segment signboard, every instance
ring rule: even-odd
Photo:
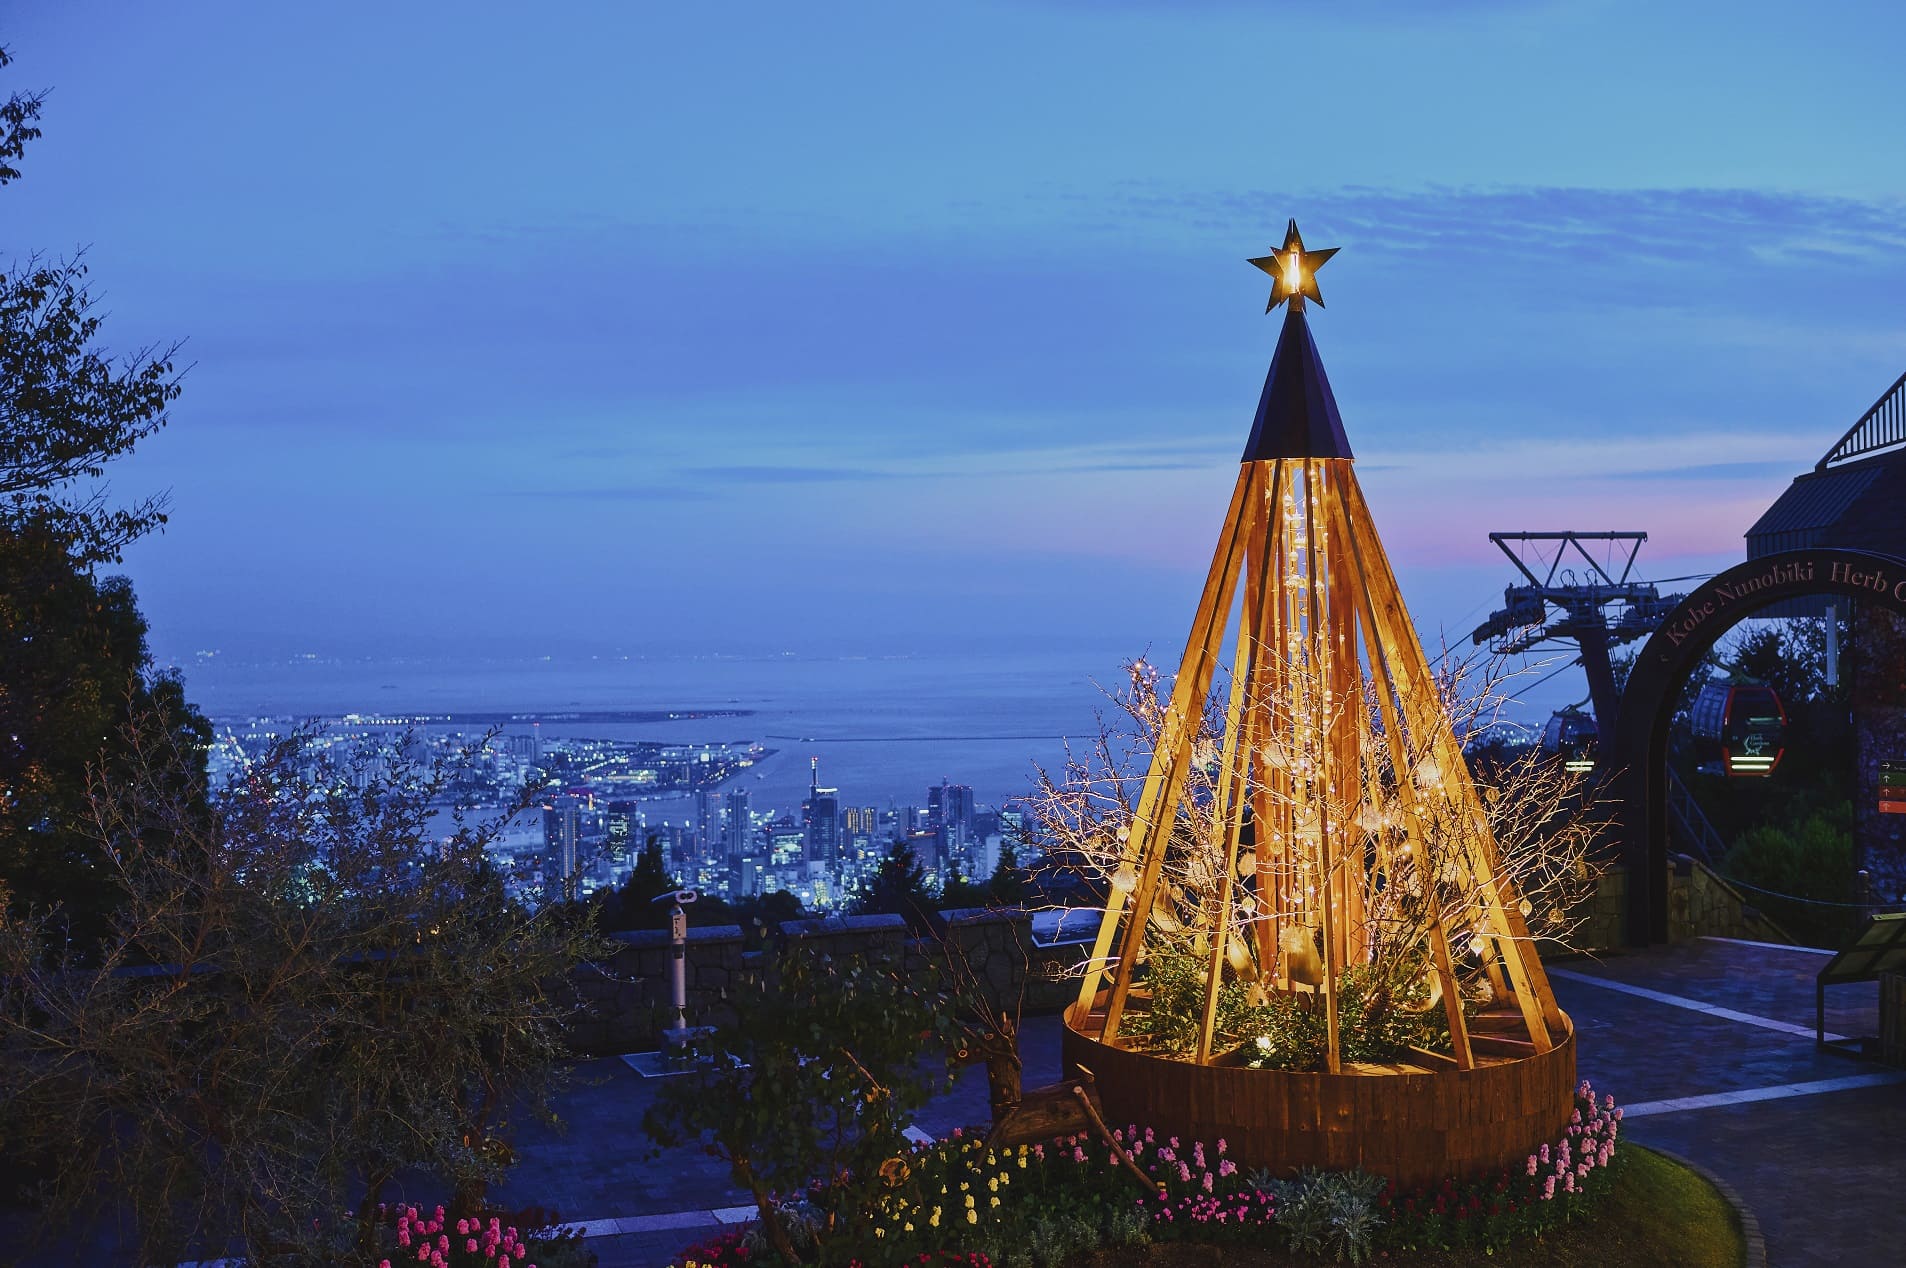
[[[1906,814],[1906,760],[1883,760],[1879,764],[1878,809],[1880,813]]]

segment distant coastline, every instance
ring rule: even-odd
[[[412,724],[437,726],[470,725],[483,727],[550,722],[568,724],[643,724],[754,716],[754,709],[722,708],[716,709],[645,710],[460,711],[427,711],[380,710],[373,713],[355,712],[309,715],[320,720],[348,720],[360,723]],[[218,720],[252,716],[243,714],[222,714]]]

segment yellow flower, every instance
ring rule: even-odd
[[[877,1238],[884,1238],[886,1229],[877,1226],[874,1231]]]
[[[912,1222],[907,1222],[904,1227],[904,1232],[911,1233],[916,1231]]]
[[[968,1182],[962,1181],[959,1187],[963,1191],[969,1190],[970,1186]]]
[[[965,1197],[965,1206],[970,1210],[974,1205],[974,1197],[970,1194]]]
[[[996,1196],[994,1196],[989,1199],[991,1208],[996,1208],[1000,1206],[1000,1199]]]
[[[989,1191],[997,1193],[1000,1178],[996,1177],[989,1180],[988,1185]]]
[[[1025,1169],[1027,1165],[1027,1158],[1023,1148],[1019,1154],[1017,1162],[1020,1169]]]
[[[936,1228],[939,1226],[941,1218],[941,1208],[936,1206],[932,1211],[929,1222],[930,1226]]]
[[[967,1222],[970,1224],[976,1224],[978,1220],[977,1212],[970,1209],[966,1213]]]

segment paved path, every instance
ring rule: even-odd
[[[1579,1072],[1632,1110],[1629,1135],[1697,1160],[1733,1184],[1759,1215],[1773,1268],[1906,1265],[1906,1203],[1898,1196],[1906,1170],[1906,1074],[1815,1048],[1813,974],[1824,961],[1820,953],[1705,938],[1684,946],[1556,965],[1556,995],[1577,1024]],[[661,1268],[688,1242],[746,1216],[744,1195],[734,1190],[718,1160],[680,1150],[660,1158],[639,1127],[656,1088],[617,1059],[587,1063],[561,1106],[569,1134],[528,1133],[504,1200],[555,1204],[569,1220],[588,1220],[602,1268]],[[936,1134],[986,1118],[984,1079],[973,1069],[920,1117],[920,1126]],[[1827,1027],[1838,1034],[1867,1035],[1876,1032],[1877,988],[1855,985],[1831,993]],[[1058,1019],[1029,1018],[1023,1043],[1028,1086],[1059,1077]]]

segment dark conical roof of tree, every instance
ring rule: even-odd
[[[1353,458],[1334,397],[1302,309],[1293,303],[1285,318],[1241,462],[1288,458]]]

